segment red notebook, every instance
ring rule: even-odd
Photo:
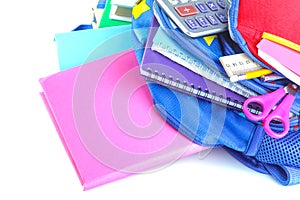
[[[40,80],[43,89],[42,96],[59,134],[61,139],[85,190],[123,178],[132,174],[139,173],[169,164],[181,157],[196,153],[206,148],[195,144],[179,133],[162,118],[154,109],[151,96],[145,81],[140,75],[137,61],[133,50],[129,50],[63,71]]]

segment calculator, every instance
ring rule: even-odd
[[[158,4],[166,13],[170,18],[179,28],[182,32],[191,37],[200,37],[214,34],[222,32],[228,30],[228,16],[229,2],[226,0],[155,0]]]

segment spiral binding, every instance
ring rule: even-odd
[[[155,70],[154,73],[151,68],[147,68],[146,72],[142,70],[141,69],[141,74],[145,76],[146,80],[155,82],[178,91],[186,91],[184,92],[193,96],[201,98],[224,106],[224,105],[228,105],[229,107],[234,108],[240,111],[242,110],[242,103],[238,102],[237,100],[233,100],[229,97],[225,98],[222,93],[218,95],[215,91],[211,91],[211,92],[206,88],[202,88],[199,86],[196,87],[196,89],[194,84],[190,84],[186,81],[181,82],[180,79],[170,76],[167,77],[165,73],[159,74],[159,72]]]
[[[243,102],[239,102],[238,100],[230,98],[231,97],[224,97],[223,94],[219,94],[218,95],[216,91],[209,91],[208,88],[203,88],[200,86],[196,86],[195,88],[195,85],[191,83],[190,84],[186,81],[181,82],[179,78],[168,76],[164,73],[161,74],[156,70],[153,71],[149,66],[146,71],[145,71],[141,69],[140,72],[145,78],[147,81],[151,81],[167,87],[185,93],[211,102],[214,103],[224,106],[228,106],[228,108],[232,108],[239,111],[242,111]],[[248,108],[252,113],[257,114],[257,115],[261,113],[261,109],[258,107],[250,107]]]

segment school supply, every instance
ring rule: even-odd
[[[160,54],[156,52],[151,50],[152,42],[157,30],[156,26],[158,22],[154,19],[152,27],[155,27],[150,30],[147,46],[146,44],[145,51],[141,65],[140,71],[141,75],[145,76],[149,80],[162,84],[185,93],[199,97],[218,104],[239,110],[242,110],[242,105],[246,98],[234,92],[219,85],[214,82],[199,75],[184,67]],[[238,88],[234,88],[240,93],[247,95],[247,93],[242,90]],[[213,75],[212,78],[216,78]],[[256,112],[254,109],[252,112]]]
[[[286,39],[276,35],[269,33],[265,32],[262,34],[262,38],[269,40],[282,45],[287,47],[293,50],[300,52],[300,45]]]
[[[163,166],[176,159],[207,149],[193,143],[180,134],[155,112],[150,111],[152,122],[149,126],[149,112],[153,105],[150,94],[145,81],[139,75],[138,63],[132,50],[128,50],[100,59],[51,75],[40,80],[43,89],[42,96],[62,141],[84,189],[87,190],[137,173]],[[140,86],[136,91],[136,86]]]
[[[112,10],[111,0],[107,0],[106,3],[103,14],[100,21],[99,26],[99,28],[109,27],[116,26],[129,25],[130,23],[131,22],[117,20],[113,19],[110,18],[111,8]]]
[[[93,29],[76,31],[60,33],[55,34],[55,40],[57,47],[58,60],[59,64],[60,70],[63,70],[88,62],[116,53],[126,50],[132,47],[132,44],[130,40],[127,39],[131,37],[131,28],[130,24],[125,26],[120,26],[112,27],[97,29]],[[123,45],[118,45],[121,43]]]
[[[289,112],[294,101],[296,92],[299,90],[298,86],[294,84],[289,84],[288,86],[279,89],[271,93],[266,94],[261,96],[255,96],[248,98],[245,102],[243,106],[243,111],[248,118],[252,120],[257,121],[263,120],[263,125],[266,132],[269,136],[276,138],[280,138],[284,137],[288,133],[290,126],[290,116]],[[279,121],[283,126],[283,131],[278,133],[274,131],[269,127],[271,122],[277,123],[274,121]],[[253,114],[247,109],[252,105],[261,107],[262,111],[261,113],[257,115]]]
[[[235,82],[241,80],[247,80],[255,78],[262,77],[269,74],[273,73],[274,72],[268,69],[261,69],[259,70],[252,71],[248,72],[245,72],[244,74],[237,76],[237,75],[232,77],[230,80],[233,82]]]
[[[253,96],[257,95],[256,93],[242,85],[238,83],[232,83],[227,77],[216,70],[207,66],[202,62],[198,59],[182,48],[174,41],[166,35],[164,31],[160,28],[158,28],[153,39],[153,43],[150,49],[156,51],[161,54],[194,72],[209,80],[214,82],[236,93],[245,97]]]
[[[220,57],[219,59],[226,72],[230,79],[230,81],[235,82],[242,80],[248,80],[253,78],[257,78],[272,73],[272,71],[268,69],[266,69],[262,67],[249,58],[245,53],[239,53],[241,54],[237,54],[225,56]]]
[[[191,37],[199,37],[219,33],[227,30],[227,26],[228,21],[227,14],[229,6],[227,0],[211,0],[207,1],[199,0],[187,0],[183,1],[171,0],[156,0],[161,7],[178,27],[182,30],[182,32]]]
[[[279,75],[274,73],[260,77],[262,78],[264,82],[273,82],[279,80],[285,79],[285,77]]]
[[[300,101],[299,90],[295,95],[295,99],[290,111],[296,115],[290,119],[289,130],[285,137],[278,139],[269,136],[265,131],[261,123],[248,119],[243,113],[235,109],[228,109],[200,98],[178,91],[174,88],[167,85],[159,84],[149,84],[149,88],[157,111],[161,115],[174,127],[191,140],[198,144],[216,147],[223,147],[233,156],[247,166],[254,170],[265,174],[269,174],[283,185],[292,185],[300,183],[300,166],[299,153],[300,145],[299,122]],[[187,37],[178,27],[173,24],[171,19],[155,0],[146,0],[145,2],[151,9],[142,14],[132,22],[134,31],[140,27],[145,28],[149,24],[151,13],[156,17],[160,26],[166,34],[192,55],[199,59],[208,66],[225,73],[225,72],[219,60],[219,56],[231,55],[239,53],[245,53],[254,61],[266,68],[273,70],[252,54],[249,53],[253,43],[260,41],[261,37],[260,32],[257,32],[255,25],[248,26],[243,24],[240,28],[245,30],[242,35],[236,31],[237,22],[248,20],[254,22],[258,21],[264,23],[269,23],[262,26],[258,25],[258,31],[262,27],[267,27],[276,28],[277,23],[270,23],[270,18],[274,16],[273,10],[285,8],[278,0],[275,7],[272,1],[267,0],[259,3],[253,0],[240,0],[233,1],[229,13],[230,29],[232,37],[229,37],[229,32],[223,32],[218,34],[213,39],[214,47],[218,46],[222,48],[212,48],[209,43],[205,43],[203,37],[195,38]],[[277,90],[291,83],[288,79],[281,79],[270,82],[265,82],[262,77],[253,79],[240,81],[241,84],[255,91],[259,94],[266,94]],[[135,48],[139,50],[137,56],[139,62],[143,62],[147,57],[149,49],[148,43],[143,43],[148,38],[148,42],[150,37],[138,35]],[[153,78],[158,77],[159,80],[169,80],[169,77],[164,74],[160,74],[163,64],[154,58],[148,60],[156,69],[150,68],[149,73]],[[283,124],[274,123],[270,124],[271,129],[279,133],[284,130]],[[281,21],[280,28],[285,27],[286,23],[286,18],[282,16],[276,15],[275,19]],[[269,14],[266,18],[261,18],[266,20],[259,20],[258,13],[263,12]],[[140,57],[140,50],[144,47],[144,57]],[[242,11],[238,9],[241,4],[243,7],[242,12],[238,14],[243,17],[234,14]],[[289,2],[288,7],[293,9],[293,2]],[[294,35],[299,31],[287,34]],[[296,42],[288,37],[284,37],[294,42]],[[294,26],[291,22],[288,26]],[[166,67],[170,70],[174,67]],[[256,30],[251,30],[252,26]],[[246,35],[245,39],[241,37]],[[143,71],[147,69],[142,67]],[[231,38],[235,39],[235,43]],[[276,74],[280,75],[276,70]]]
[[[127,22],[131,22],[132,12],[132,8],[134,5],[136,0],[111,0],[111,8],[109,18],[111,19],[123,21]]]
[[[300,85],[300,52],[295,51],[289,48],[271,41],[266,39],[262,39],[257,45],[258,51],[258,56],[271,66],[273,68],[295,83],[299,85]]]

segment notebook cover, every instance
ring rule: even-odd
[[[65,70],[71,67],[77,66],[86,62],[88,62],[116,53],[132,48],[132,41],[127,39],[131,37],[131,25],[125,25],[127,26],[109,27],[110,28],[93,29],[77,31],[61,33],[57,33],[55,36],[55,42],[56,40],[58,58],[59,62],[60,70]]]
[[[210,97],[210,94],[214,94],[219,97],[221,97],[226,100],[227,98],[236,103],[227,106],[232,108],[241,109],[242,105],[246,98],[231,91],[197,74],[175,62],[156,52],[151,50],[152,42],[159,25],[156,19],[154,18],[152,26],[146,46],[141,66],[141,74],[150,78],[151,74],[158,77],[156,80],[152,79],[151,80],[164,85],[169,86],[173,88],[182,92],[189,93],[184,87],[191,86],[199,91],[204,91],[208,93],[206,97]],[[162,82],[168,79],[178,83],[174,85],[167,85]],[[224,104],[219,102],[213,101],[216,103],[220,104],[224,106]],[[197,96],[197,94],[191,93],[190,94]],[[179,86],[180,82],[183,86]],[[239,105],[237,106],[237,102]]]
[[[139,67],[133,50],[129,50],[100,59],[63,71],[40,80],[43,89],[42,96],[72,163],[85,190],[101,185],[138,173],[164,166],[181,157],[201,151],[205,148],[195,144],[180,134],[155,112],[150,93],[144,80],[139,74]]]
[[[276,60],[280,63],[288,70],[290,70],[296,74],[300,77],[300,53],[289,48],[266,39],[263,39],[258,43],[257,48],[258,48]],[[276,66],[271,66],[274,67],[276,70]],[[284,72],[280,72],[283,73],[284,75]]]

